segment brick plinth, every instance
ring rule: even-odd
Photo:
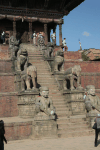
[[[0,93],[3,92],[14,92],[15,90],[15,89],[14,79],[15,81],[14,77],[15,78],[14,74],[4,73],[0,73]]]
[[[1,94],[0,95],[0,117],[9,117],[18,116],[18,108],[17,104],[18,100],[17,93],[3,93]]]
[[[9,45],[0,45],[0,59],[8,59],[9,57],[8,53],[8,49]]]
[[[66,51],[68,52],[64,52],[64,57],[65,61],[67,59],[77,60],[78,59],[82,59],[81,53],[78,51],[73,52],[75,51],[70,52],[72,51]]]
[[[0,60],[0,73],[11,73],[13,71],[13,67],[12,69],[13,65],[13,64],[11,60]]]
[[[27,139],[32,133],[32,121],[25,121],[23,120],[19,122],[17,118],[14,119],[16,120],[12,122],[11,120],[8,124],[8,122],[6,123],[5,121],[5,136],[7,139],[8,140],[14,140]]]

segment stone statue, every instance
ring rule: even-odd
[[[73,90],[76,88],[77,89],[82,89],[81,84],[81,69],[80,65],[74,65],[76,66],[67,69],[64,74],[63,86],[64,90],[70,89]],[[75,87],[74,83],[75,79],[77,83],[77,87]],[[69,82],[69,86],[68,84]]]
[[[52,43],[50,42],[48,42],[47,47],[46,51],[45,49],[45,55],[44,53],[45,57],[53,57],[53,53],[54,47]]]
[[[36,114],[40,112],[43,112],[47,115],[55,115],[55,107],[53,105],[52,99],[48,97],[49,91],[48,87],[40,87],[40,93],[41,97],[40,95],[36,100],[36,104],[35,102],[36,106],[35,111]]]
[[[41,32],[40,32],[38,36],[37,45],[39,45],[37,46],[41,48],[42,47],[46,44],[44,44],[45,42],[44,37]]]
[[[30,90],[31,88],[36,89],[37,83],[36,79],[37,77],[37,70],[35,66],[31,65],[28,67],[27,66],[26,73],[27,74],[22,75],[21,80],[21,87],[22,91],[24,91],[26,86],[27,90]],[[32,84],[31,82],[32,80]],[[32,85],[33,85],[33,86],[32,87]]]
[[[22,46],[21,46],[17,54],[17,71],[22,71],[26,69],[28,65],[28,54],[26,49]]]
[[[17,57],[17,53],[19,49],[19,39],[17,42],[17,39],[13,36],[12,35],[9,39],[9,44],[10,56],[11,58],[16,57]]]
[[[63,50],[62,49],[57,51],[56,50],[54,61],[54,71],[62,71],[63,70],[64,56]]]
[[[100,99],[95,93],[95,86],[91,85],[87,85],[89,86],[86,86],[87,95],[85,99],[85,106],[87,113],[91,114],[89,115],[94,115],[94,116],[98,113],[100,113]]]

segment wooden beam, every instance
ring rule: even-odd
[[[48,6],[49,0],[45,0],[44,7],[47,8]]]

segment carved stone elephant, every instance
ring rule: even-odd
[[[63,50],[59,50],[55,53],[54,64],[54,71],[62,71],[63,69],[64,57]]]
[[[80,65],[74,65],[76,66],[67,69],[64,74],[63,86],[64,90],[68,89],[74,90],[75,88],[74,82],[76,79],[77,83],[77,89],[82,88],[81,85],[81,69]],[[68,80],[69,82],[69,89],[68,87]]]
[[[11,59],[13,57],[17,57],[17,53],[19,49],[19,41],[17,41],[17,39],[13,36],[12,35],[9,39],[9,45],[10,55]]]
[[[28,55],[27,50],[23,47],[21,47],[18,52],[17,57],[17,71],[22,71],[26,69],[28,65]]]
[[[27,90],[31,90],[29,89],[34,88],[32,89],[36,88],[37,84],[36,77],[37,79],[37,71],[36,67],[31,65],[32,66],[27,67],[26,72],[26,74],[21,77],[21,88],[23,92],[25,89],[25,85],[27,88]],[[31,82],[32,80],[32,84],[31,86]],[[33,86],[32,87],[32,85],[33,85]]]

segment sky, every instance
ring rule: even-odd
[[[80,40],[82,48],[83,49],[87,49],[91,48],[100,49],[100,0],[85,0],[84,2],[79,5],[79,6],[74,9],[66,16],[64,16],[64,24],[62,26],[62,38],[66,38],[66,42],[68,47],[68,51],[76,51],[80,49],[79,40]],[[57,26],[56,33],[57,45],[59,45],[59,26]]]

